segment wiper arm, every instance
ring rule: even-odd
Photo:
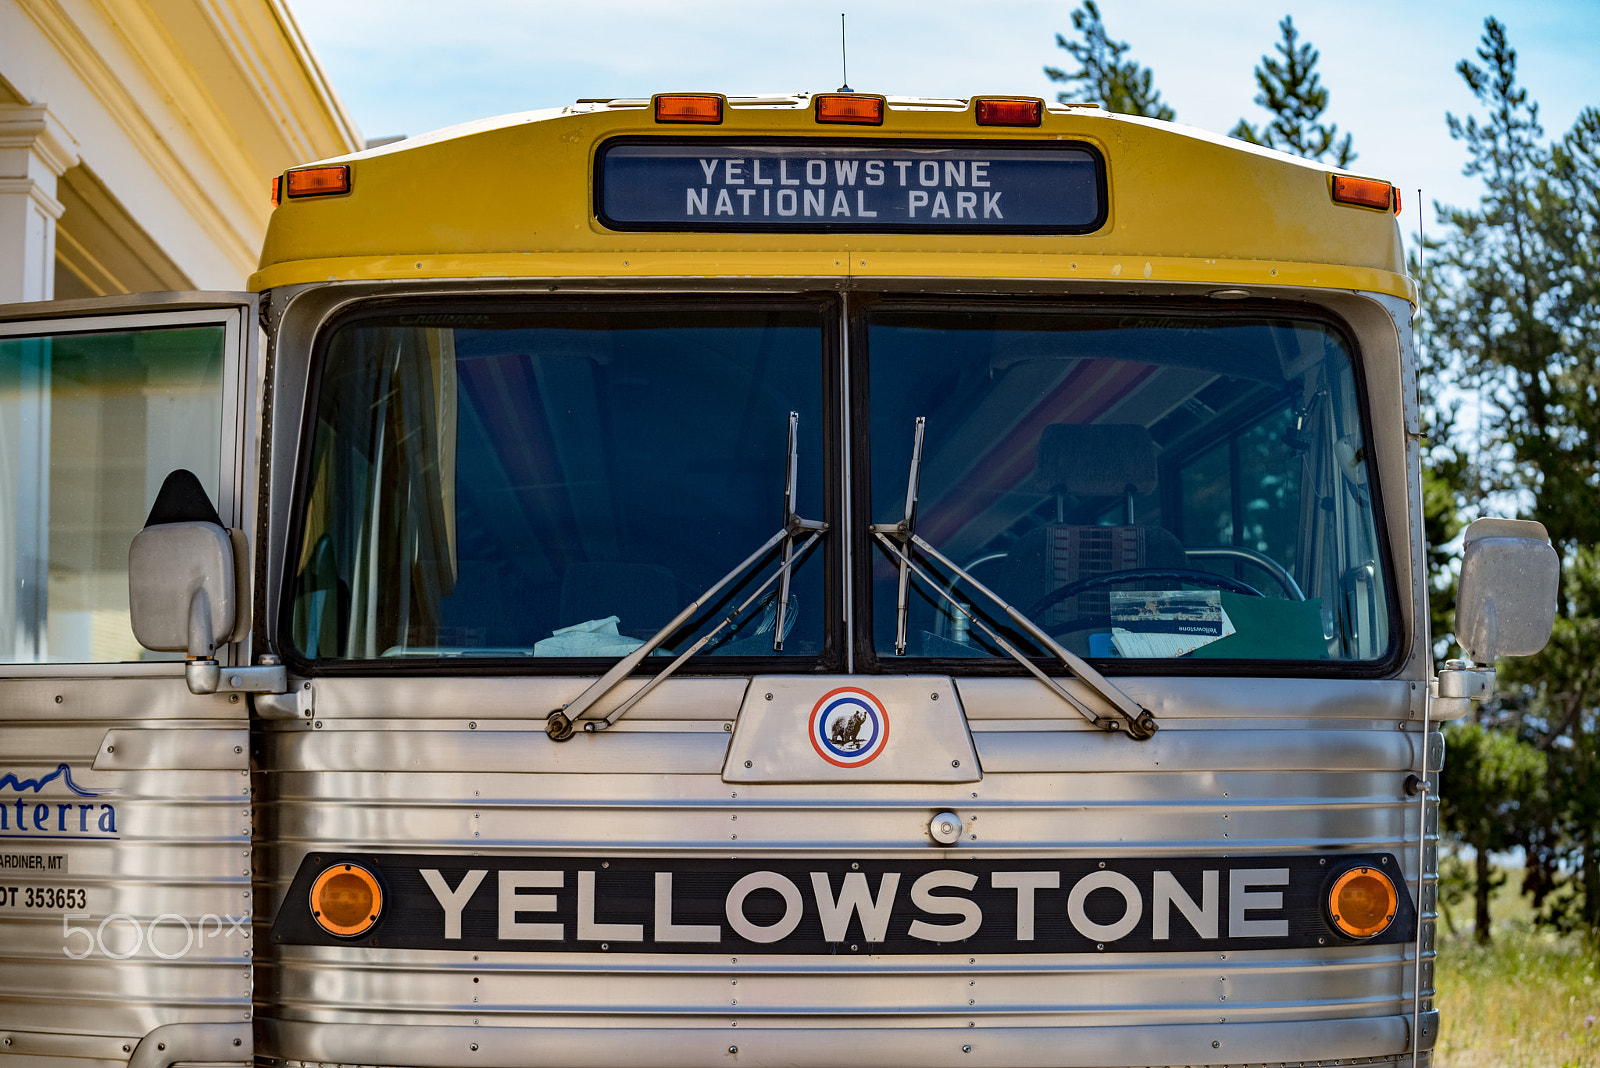
[[[914,423],[914,435],[903,518],[895,524],[872,524],[868,529],[881,540],[889,539],[908,551],[915,535],[915,524],[919,492],[920,470],[926,418],[918,415]],[[909,551],[900,554],[897,596],[897,619],[895,649],[897,657],[905,655],[908,635],[910,556]]]
[[[773,646],[774,653],[781,652],[786,631],[793,562],[795,551],[795,538],[801,530],[821,531],[827,529],[824,523],[803,520],[797,515],[798,455],[798,413],[790,412],[788,419],[786,481],[782,522],[786,536],[784,540],[780,586],[776,606]]]
[[[916,574],[937,595],[989,636],[999,647],[1031,673],[1093,725],[1109,732],[1123,731],[1136,740],[1147,740],[1160,728],[1152,712],[1136,703],[1085,661],[1055,642],[1043,629],[914,532],[913,523],[925,420],[918,416],[915,427],[913,453],[908,481],[906,516],[897,524],[874,524],[869,529],[885,549],[899,561],[901,578],[897,632],[897,653],[903,654],[908,612],[906,584],[908,573]],[[1003,611],[1018,626],[1080,680],[1116,710],[1117,714],[1102,715],[1080,701],[954,597],[953,593],[916,564],[911,556],[917,548],[959,577]]]
[[[786,615],[789,581],[792,571],[828,528],[825,522],[803,519],[794,512],[798,471],[798,413],[790,412],[788,423],[788,450],[783,525],[781,529],[683,609],[648,640],[619,660],[569,705],[552,711],[547,717],[546,734],[554,741],[566,741],[574,735],[576,722],[719,592],[767,555],[776,545],[783,544],[783,558],[777,569],[759,587],[709,631],[652,678],[643,687],[606,716],[584,722],[585,731],[606,730],[762,596],[777,580],[782,582],[777,608],[774,650],[780,650]]]

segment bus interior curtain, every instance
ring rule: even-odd
[[[410,645],[437,645],[442,599],[453,592],[458,571],[456,536],[456,462],[457,398],[453,332],[448,329],[420,328],[363,332],[358,359],[375,364],[375,401],[381,414],[374,422],[367,459],[371,475],[354,584],[361,592],[351,616],[349,649],[370,657],[403,650]]]

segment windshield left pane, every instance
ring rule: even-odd
[[[635,648],[780,529],[789,413],[799,413],[799,513],[821,519],[823,498],[823,311],[819,305],[626,306],[591,303],[581,309],[449,311],[365,316],[337,325],[323,347],[290,627],[295,646],[307,660],[419,657],[617,658]],[[816,550],[794,572],[781,656],[816,657],[823,648],[823,564]],[[701,651],[712,656],[774,656],[775,586]],[[667,639],[657,655],[680,652],[753,592],[777,560],[775,551],[765,566],[735,584]]]

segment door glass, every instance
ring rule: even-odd
[[[224,326],[202,326],[0,338],[0,539],[0,662],[17,664],[133,661],[182,657],[143,650],[133,636],[128,615],[128,550],[168,472],[180,467],[194,471],[215,503],[220,469]]]

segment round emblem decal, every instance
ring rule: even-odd
[[[811,744],[822,759],[838,767],[857,767],[869,763],[883,751],[889,734],[889,719],[881,702],[871,692],[855,687],[845,687],[831,691],[818,700],[811,713],[808,726]]]

